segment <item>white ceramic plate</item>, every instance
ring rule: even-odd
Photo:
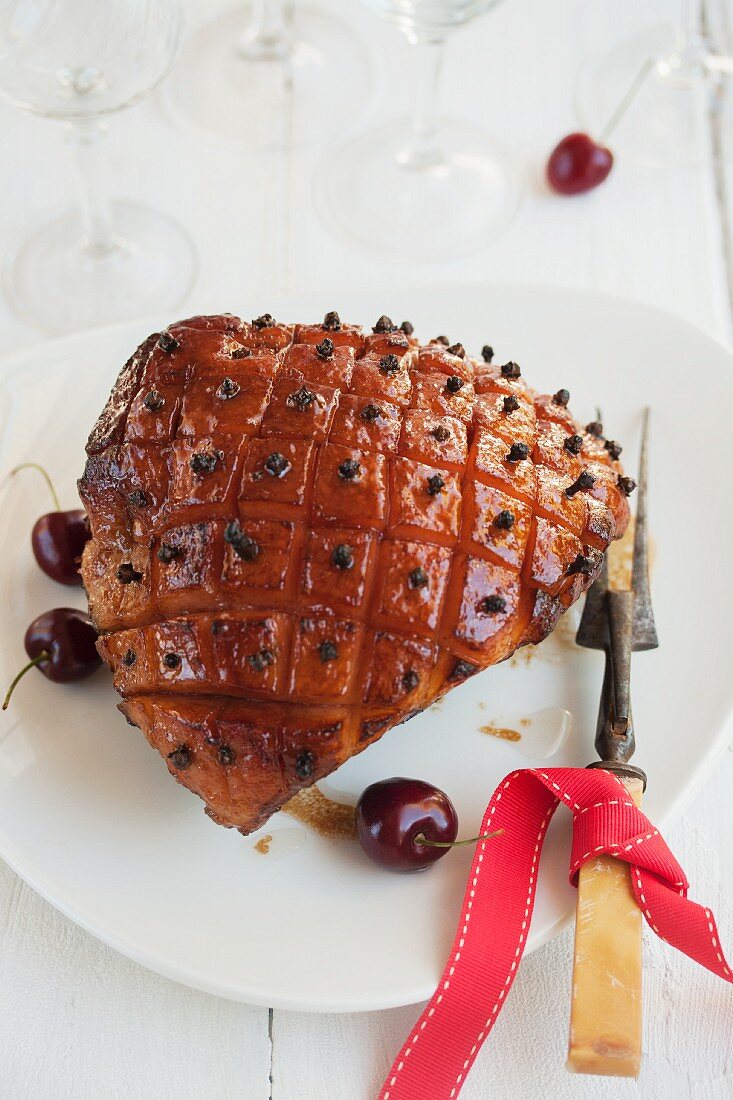
[[[266,828],[276,837],[269,857],[254,851],[253,841],[211,824],[197,799],[172,783],[159,757],[115,710],[116,697],[104,672],[81,684],[60,687],[31,672],[0,721],[0,854],[39,892],[92,933],[153,970],[209,992],[252,1003],[313,1010],[368,1010],[414,1002],[431,995],[452,938],[471,852],[457,849],[425,875],[396,877],[369,864],[352,841],[323,841],[280,813]],[[652,405],[650,512],[656,551],[653,586],[661,649],[634,658],[633,689],[639,761],[650,777],[645,809],[664,823],[695,790],[722,746],[733,695],[727,644],[733,583],[728,561],[733,532],[729,485],[733,448],[730,427],[733,361],[729,353],[693,327],[660,312],[618,299],[555,289],[483,287],[305,295],[287,302],[221,303],[250,317],[266,309],[285,319],[314,318],[335,307],[350,319],[371,323],[382,312],[411,319],[424,339],[443,331],[475,352],[488,340],[500,359],[517,359],[531,384],[549,391],[567,385],[577,415],[591,419],[599,402],[609,434],[625,442],[624,458],[633,473],[642,406]],[[583,765],[593,758],[592,740],[601,673],[601,656],[575,648],[566,640],[550,639],[532,657],[498,666],[454,691],[443,704],[395,731],[333,775],[330,788],[356,796],[368,782],[400,773],[433,781],[450,793],[459,811],[463,836],[475,832],[494,785],[510,770],[530,763]],[[155,320],[63,339],[15,356],[2,365],[0,473],[27,459],[43,462],[54,471],[67,507],[73,505],[85,438],[123,361]],[[0,682],[5,683],[24,658],[22,639],[27,622],[46,608],[83,601],[80,592],[59,587],[36,570],[28,543],[32,521],[50,505],[40,480],[31,471],[3,486],[0,540]],[[569,823],[561,809],[543,859],[529,951],[556,934],[572,911],[573,893],[566,883]],[[545,707],[566,707],[574,717],[573,732],[559,752],[547,759],[529,733],[518,746],[478,732],[491,719],[518,720]],[[285,856],[293,836],[305,843]]]

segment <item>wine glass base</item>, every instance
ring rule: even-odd
[[[206,133],[251,147],[268,148],[304,145],[335,135],[359,115],[371,89],[371,70],[368,55],[360,39],[346,23],[331,15],[298,4],[290,44],[284,58],[266,56],[261,59],[241,49],[247,9],[239,6],[199,28],[185,44],[180,60],[164,86],[165,103],[174,116]]]
[[[450,259],[477,252],[509,226],[519,206],[524,188],[523,172],[510,155],[483,133],[462,126],[448,125],[441,131],[441,159],[429,167],[412,166],[403,154],[410,137],[408,124],[397,123],[360,135],[338,149],[329,152],[316,174],[316,205],[326,225],[368,249],[403,259]]]
[[[175,309],[190,292],[198,266],[195,247],[186,232],[176,223],[158,212],[127,202],[111,204],[116,235],[114,248],[104,255],[92,255],[83,245],[81,224],[78,215],[68,215],[45,226],[23,242],[14,256],[10,256],[3,271],[4,287],[9,303],[19,317],[33,327],[56,334],[128,320],[152,310],[164,312]]]
[[[670,168],[707,165],[718,159],[730,159],[733,149],[713,140],[712,109],[722,132],[731,132],[733,112],[729,96],[719,94],[725,86],[725,77],[706,68],[704,51],[698,56],[687,57],[674,53],[675,31],[672,26],[651,28],[620,44],[587,63],[580,71],[575,90],[576,109],[583,127],[595,138],[599,136],[644,65],[653,60],[654,65],[609,141],[617,157],[629,156],[647,165]]]

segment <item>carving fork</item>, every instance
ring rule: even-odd
[[[641,1062],[641,914],[632,892],[628,864],[602,854],[583,863],[578,880],[568,1066],[574,1072],[612,1076],[638,1076]],[[636,749],[630,699],[631,652],[657,648],[658,640],[651,604],[648,573],[647,497],[649,409],[644,409],[631,582],[630,590],[609,588],[608,560],[588,593],[576,640],[579,645],[605,651],[605,667],[595,744],[600,759],[589,765],[614,772],[621,780],[638,806],[647,783],[644,771],[628,762]]]

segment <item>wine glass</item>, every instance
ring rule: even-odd
[[[368,56],[360,39],[345,21],[316,9],[279,0],[253,0],[249,8],[235,7],[198,28],[184,45],[182,60],[166,86],[166,102],[172,112],[184,121],[209,134],[252,147],[278,147],[307,144],[334,134],[360,113],[372,84]]]
[[[130,202],[110,202],[105,180],[102,150],[107,115],[133,104],[147,94],[169,70],[177,54],[181,29],[181,8],[178,0],[0,0],[0,94],[21,109],[65,122],[68,145],[76,162],[81,192],[80,209],[38,229],[7,259],[3,273],[6,293],[14,311],[31,324],[55,333],[127,319],[153,308],[163,311],[175,307],[189,291],[196,267],[195,250],[186,232],[164,214]]]
[[[638,73],[648,73],[614,136],[614,150],[652,166],[673,167],[696,166],[732,157],[733,143],[715,139],[715,128],[720,135],[733,132],[733,106],[729,92],[733,84],[733,60],[728,22],[733,16],[731,0],[706,0],[703,8],[699,0],[677,0],[677,24],[648,28],[588,62],[580,72],[576,87],[576,107],[583,126],[593,135],[600,133]]]
[[[398,25],[413,47],[416,69],[412,83],[414,98],[411,122],[395,122],[355,137],[330,153],[316,180],[316,202],[324,221],[367,247],[398,256],[427,259],[453,258],[478,251],[509,224],[519,205],[523,189],[523,174],[510,155],[481,131],[462,124],[438,122],[438,92],[446,39],[453,29],[495,6],[498,0],[363,0],[370,8]]]

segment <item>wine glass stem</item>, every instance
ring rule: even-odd
[[[290,36],[287,25],[284,0],[253,0],[250,19],[241,38],[239,46],[240,52],[249,59],[266,60],[283,60],[288,54],[290,46]]]
[[[445,41],[441,39],[416,43],[415,48],[415,70],[413,82],[413,93],[414,97],[410,140],[399,156],[400,163],[405,167],[420,170],[428,169],[444,162],[444,158],[438,142],[438,109],[440,80],[445,50]]]
[[[678,22],[676,30],[675,53],[683,59],[691,53],[697,53],[700,47],[701,40],[699,14],[699,0],[680,0],[680,9]]]
[[[111,207],[105,180],[103,157],[100,147],[107,133],[107,127],[95,119],[67,122],[67,140],[75,162],[79,183],[83,229],[82,246],[86,254],[96,259],[101,259],[117,251],[120,244],[114,233]]]

